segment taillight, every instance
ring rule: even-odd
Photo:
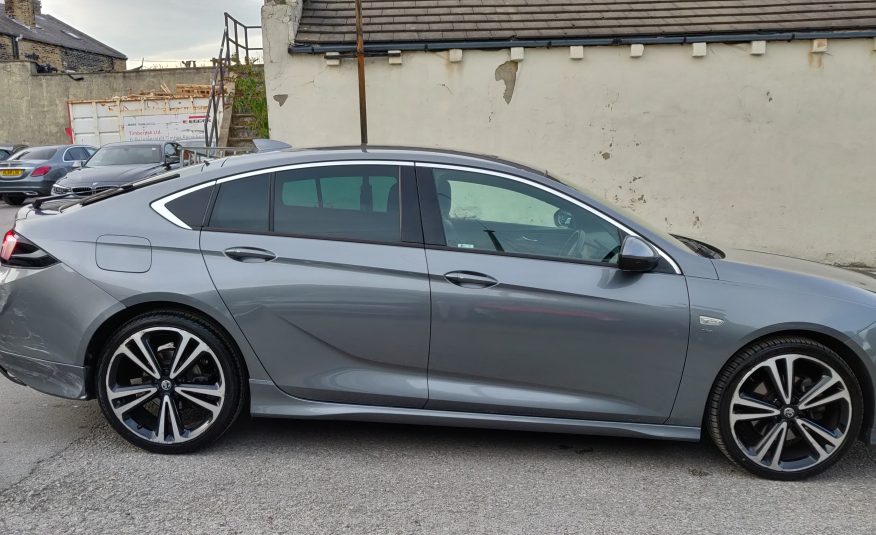
[[[41,166],[37,168],[31,173],[31,177],[40,177],[45,175],[51,171],[51,166]]]
[[[17,244],[17,236],[13,230],[9,230],[5,235],[3,240],[2,249],[0,249],[0,258],[3,262],[7,262],[11,257]]]
[[[0,249],[0,264],[13,267],[28,268],[42,268],[50,266],[58,262],[56,259],[26,239],[19,235],[12,229],[5,234],[2,246]]]

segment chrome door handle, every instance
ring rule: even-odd
[[[277,258],[276,254],[266,250],[262,249],[246,247],[235,247],[224,250],[224,254],[231,259],[237,261],[246,263],[267,262],[271,261]]]
[[[469,288],[488,288],[498,284],[497,280],[487,275],[475,272],[465,271],[454,271],[443,275],[447,281],[458,286]]]

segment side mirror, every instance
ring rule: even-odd
[[[168,169],[169,169],[174,165],[178,165],[180,162],[180,156],[178,155],[173,155],[171,156],[167,156],[165,159],[165,164]]]
[[[76,160],[71,163],[71,167],[75,170],[82,169],[80,168],[84,167],[85,161],[81,160]]]
[[[659,263],[659,256],[649,244],[640,238],[633,236],[629,236],[624,239],[621,249],[618,264],[620,270],[632,272],[646,272],[651,271],[656,268]]]

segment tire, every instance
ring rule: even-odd
[[[245,381],[238,352],[207,322],[195,315],[174,311],[160,311],[138,316],[124,324],[109,338],[102,351],[94,386],[102,412],[112,427],[126,440],[139,447],[155,453],[175,454],[192,452],[213,443],[229,429],[241,413],[245,397]]]
[[[14,206],[21,206],[25,202],[26,196],[22,194],[7,194],[2,197],[4,201],[7,205]]]
[[[738,352],[724,368],[715,383],[707,407],[706,424],[710,437],[722,453],[737,465],[760,477],[784,481],[805,479],[824,471],[844,456],[859,436],[863,414],[863,400],[859,383],[847,363],[828,347],[804,337],[775,337],[752,345]],[[791,387],[786,383],[791,375]]]

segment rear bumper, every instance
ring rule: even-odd
[[[51,192],[52,182],[37,180],[0,180],[0,194],[19,193],[29,196],[48,196]]]
[[[86,399],[88,395],[87,381],[90,374],[88,368],[30,358],[0,350],[0,373],[14,382],[25,385],[44,393],[70,399]]]

